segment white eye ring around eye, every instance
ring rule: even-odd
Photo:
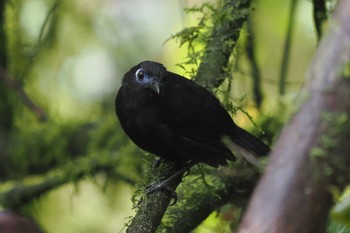
[[[135,75],[138,81],[143,81],[143,80],[145,76],[144,70],[140,68],[141,69],[138,69],[135,73]]]

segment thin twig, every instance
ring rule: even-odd
[[[317,36],[317,41],[319,42],[322,36],[322,27],[324,23],[327,19],[327,15],[326,4],[324,0],[313,0],[313,17],[315,25]]]
[[[48,14],[47,14],[40,31],[38,38],[38,45],[42,40],[42,39],[45,29],[48,24],[49,20],[55,11],[58,6],[58,1],[56,1],[52,6],[49,11]]]
[[[247,29],[248,33],[246,45],[245,47],[249,63],[250,63],[251,69],[251,74],[253,81],[253,89],[254,99],[257,107],[260,108],[263,98],[263,96],[261,86],[261,76],[260,69],[258,65],[254,50],[255,46],[255,36],[253,30],[253,26],[252,21],[249,16],[247,23]]]
[[[39,121],[45,121],[48,119],[47,115],[44,110],[37,105],[27,94],[24,89],[22,84],[16,79],[13,77],[0,65],[0,77],[4,82],[7,86],[14,90],[17,95],[24,105],[37,117]]]
[[[31,69],[34,58],[39,54],[44,43],[43,38],[44,32],[48,25],[50,21],[50,19],[57,8],[59,4],[58,5],[58,1],[56,1],[52,6],[47,14],[45,19],[42,25],[41,26],[39,35],[36,43],[29,57],[28,56],[28,61],[20,75],[18,77],[19,80],[23,80]]]
[[[37,117],[39,121],[47,121],[48,117],[44,110],[30,98],[24,90],[23,86],[19,80],[23,80],[23,77],[27,74],[31,67],[33,58],[39,54],[45,29],[48,24],[49,20],[55,11],[58,5],[58,0],[52,6],[47,15],[43,23],[39,34],[37,43],[34,47],[34,53],[30,56],[29,61],[26,66],[26,67],[19,77],[19,79],[14,78],[9,74],[4,66],[4,64],[0,64],[0,77],[4,82],[7,86],[14,90],[17,95],[24,105]]]
[[[299,0],[292,0],[291,3],[289,15],[288,22],[287,32],[284,46],[283,55],[280,73],[279,89],[279,93],[282,97],[285,93],[285,85],[287,78],[288,66],[290,55],[290,51],[292,38],[294,27],[294,23],[295,19],[297,2]]]

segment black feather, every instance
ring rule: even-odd
[[[236,130],[237,134],[238,135],[234,138],[234,142],[238,145],[242,147],[250,152],[254,153],[257,156],[262,156],[266,155],[270,152],[270,148],[265,144],[263,143],[257,138],[243,129],[237,126]]]
[[[237,126],[217,98],[204,88],[194,82],[176,74],[167,71],[162,64],[149,61],[145,61],[132,68],[124,76],[122,85],[117,95],[115,105],[117,115],[124,130],[133,142],[141,148],[165,159],[173,161],[189,161],[202,162],[213,166],[226,165],[228,160],[235,159],[232,153],[223,143],[221,138],[225,135],[230,137],[234,143],[259,156],[266,155],[270,150],[268,146],[252,135]]]

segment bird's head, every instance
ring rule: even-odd
[[[166,73],[167,72],[165,67],[161,64],[156,62],[148,61],[144,61],[129,70],[125,75],[123,81],[123,85],[125,84],[134,87],[149,89],[153,91],[158,94],[160,93],[161,84],[164,77]]]

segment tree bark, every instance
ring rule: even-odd
[[[239,164],[238,168],[229,167],[223,167],[219,169],[214,173],[215,177],[214,186],[209,186],[201,180],[194,184],[194,182],[185,182],[184,185],[190,185],[195,188],[191,191],[190,195],[186,195],[186,198],[181,199],[178,204],[170,208],[165,215],[165,219],[172,222],[169,225],[163,224],[158,228],[159,232],[173,233],[186,232],[191,232],[209,216],[213,211],[218,210],[224,205],[228,203],[233,203],[238,207],[247,206],[248,198],[252,193],[259,177],[260,173],[257,169],[249,164]]]
[[[160,190],[151,193],[141,200],[137,207],[137,212],[127,229],[126,232],[129,233],[155,232],[160,224],[164,214],[168,207],[172,198],[169,192],[165,190]],[[161,173],[160,177],[168,177],[174,174],[179,169],[174,165],[169,164],[168,169],[164,169],[159,173]],[[175,190],[180,183],[182,179],[182,175],[170,183],[169,188]]]
[[[228,17],[221,22],[217,22],[212,31],[209,42],[207,45],[199,67],[197,75],[194,80],[201,85],[210,90],[212,90],[220,86],[225,79],[227,72],[224,68],[227,67],[228,62],[239,37],[241,29],[250,12],[250,0],[225,0],[222,5],[219,11],[226,14]]]
[[[350,1],[345,1],[340,2],[328,36],[322,40],[310,69],[311,79],[305,88],[305,96],[306,100],[298,112],[283,130],[272,153],[269,164],[253,195],[252,199],[244,216],[238,232],[243,233],[275,233],[279,232],[288,233],[317,233],[324,232],[329,212],[332,205],[332,190],[341,191],[350,181],[349,173],[350,169],[350,145],[348,141],[350,134],[350,78],[339,75],[344,65],[349,64],[350,52]]]

